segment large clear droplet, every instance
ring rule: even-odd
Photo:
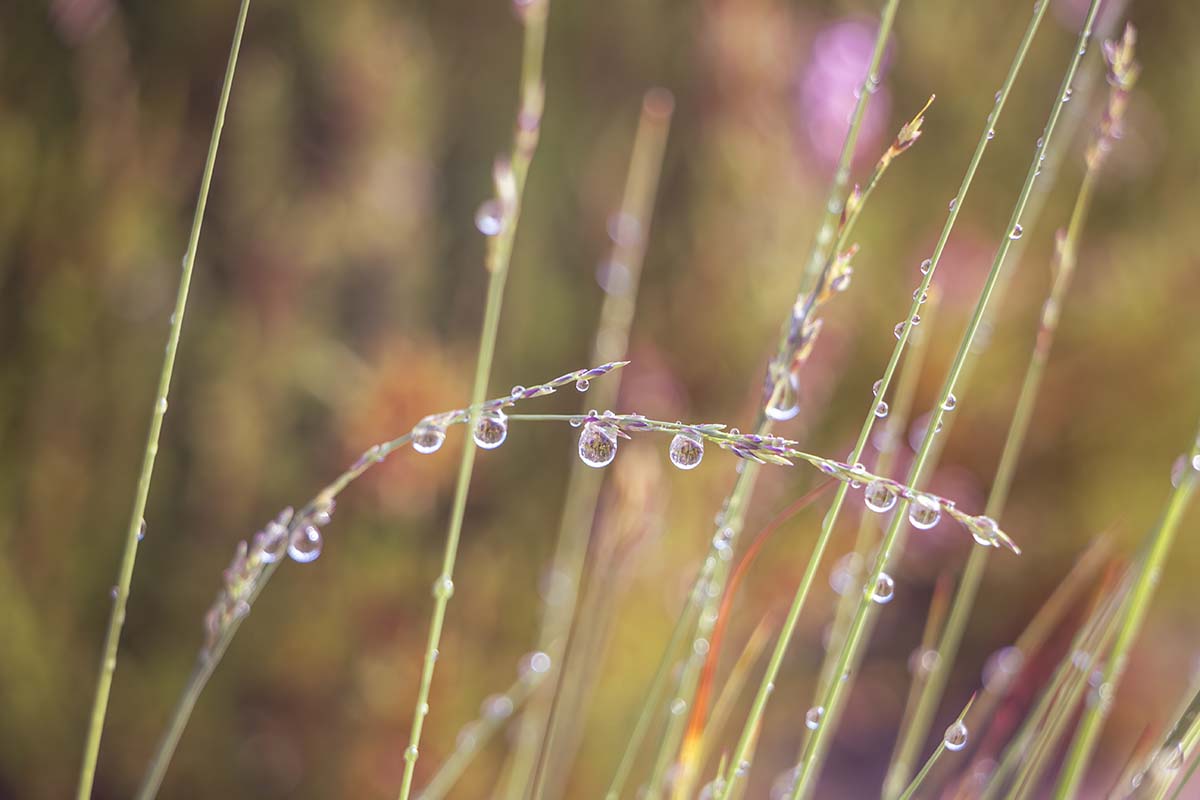
[[[920,266],[920,270],[921,274],[926,275],[928,274],[931,268],[932,264],[932,259],[928,258],[923,260]]]
[[[702,438],[697,435],[689,433],[677,433],[670,442],[669,455],[671,462],[680,469],[687,470],[693,469],[700,464],[704,453],[704,443]]]
[[[777,421],[786,421],[794,418],[799,412],[799,380],[797,375],[790,371],[785,378],[776,381],[772,394],[764,410],[766,415],[771,419]]]
[[[411,441],[414,451],[423,454],[429,454],[438,450],[444,442],[446,435],[444,428],[433,423],[421,422],[412,430]]]
[[[889,404],[885,401],[879,401],[875,408],[874,413],[877,418],[885,418],[889,412]]]
[[[473,439],[480,448],[489,450],[497,448],[503,444],[506,439],[508,431],[508,423],[507,416],[499,409],[482,411],[473,432]]]
[[[818,730],[825,711],[822,706],[814,706],[807,711],[805,717],[805,725],[810,730]]]
[[[493,198],[485,201],[480,205],[475,215],[475,224],[480,233],[486,236],[496,236],[504,230],[505,224],[503,212],[500,202]]]
[[[968,737],[968,729],[960,719],[951,724],[946,730],[944,736],[944,745],[947,750],[954,751],[960,751],[966,746]]]
[[[948,412],[954,410],[957,404],[957,400],[954,394],[950,392],[942,405],[943,410]]]
[[[312,525],[307,525],[292,532],[287,550],[289,556],[295,561],[301,563],[306,563],[314,561],[320,556],[323,545],[322,536],[318,528]]]
[[[974,521],[970,528],[973,537],[978,545],[990,547],[998,547],[1000,543],[999,528],[995,520],[990,517],[985,516],[981,516]]]
[[[575,387],[578,391],[582,393],[587,391],[590,387],[590,382],[585,379],[581,379],[576,382]]]
[[[941,518],[941,508],[937,501],[925,495],[919,495],[912,500],[909,507],[908,514],[910,525],[919,530],[927,530],[935,526]]]
[[[906,323],[902,321],[894,327],[894,335],[897,340],[901,339],[905,328]]]
[[[891,602],[894,596],[894,580],[886,573],[880,573],[872,592],[872,600],[877,604],[883,605]]]
[[[617,440],[616,435],[597,423],[591,422],[584,425],[579,439],[578,450],[581,459],[588,467],[601,468],[606,466],[614,460],[617,449]]]
[[[878,513],[884,513],[893,508],[898,498],[883,481],[876,480],[868,484],[864,491],[864,503],[869,510]]]

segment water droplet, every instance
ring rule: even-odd
[[[999,527],[995,520],[990,517],[982,516],[975,519],[970,528],[973,537],[977,544],[984,546],[995,547],[999,546]]]
[[[529,668],[533,673],[540,674],[546,673],[551,667],[551,659],[549,655],[542,651],[536,651],[529,656]]]
[[[914,328],[919,325],[921,321],[920,315],[914,314],[911,319],[911,323]]]
[[[949,393],[942,405],[943,410],[948,412],[954,410],[957,404],[957,399],[953,393]]]
[[[879,401],[875,408],[874,413],[877,418],[885,418],[889,412],[889,407],[886,401]]]
[[[110,589],[110,595],[113,600],[117,599],[119,592],[119,588],[117,585],[113,585]]]
[[[579,392],[586,392],[590,387],[590,382],[585,379],[581,379],[576,382],[575,387]]]
[[[918,530],[927,530],[935,526],[941,518],[941,508],[937,501],[926,495],[918,495],[912,501],[908,510],[909,523]]]
[[[1013,228],[1009,235],[1010,240],[1015,240],[1020,239],[1023,234],[1023,230],[1022,226],[1018,222]]]
[[[995,94],[994,96],[994,100],[997,104],[1001,100],[1002,92],[998,90]]]
[[[881,379],[875,381],[872,387],[872,395],[878,397],[883,380]]]
[[[1181,742],[1177,742],[1172,746],[1164,747],[1159,753],[1156,759],[1155,764],[1156,768],[1164,775],[1172,775],[1181,769],[1185,760],[1185,754]]]
[[[894,598],[894,580],[886,573],[880,573],[875,583],[871,599],[877,604],[883,605],[888,603]]]
[[[913,299],[918,301],[919,304],[924,304],[928,299],[928,294],[919,287],[913,291]]]
[[[689,433],[678,433],[672,439],[669,449],[669,456],[672,463],[680,469],[687,470],[693,469],[700,464],[704,453],[704,443],[702,438],[695,434]]]
[[[852,272],[848,267],[846,270],[832,278],[829,283],[829,287],[832,291],[840,293],[845,292],[850,286],[852,276]]]
[[[921,262],[920,266],[920,270],[921,274],[926,275],[928,274],[932,266],[932,259],[926,258]]]
[[[1044,146],[1044,137],[1039,137],[1035,143],[1035,148],[1040,149]]]
[[[764,410],[766,416],[775,421],[786,421],[795,417],[799,411],[799,379],[795,372],[789,371],[786,377],[776,381],[770,398]]]
[[[414,450],[421,454],[429,454],[438,450],[442,445],[446,437],[445,429],[437,424],[422,422],[413,429],[411,436],[411,442]]]
[[[995,130],[990,128],[988,129],[986,137],[988,141],[994,140],[995,135]]]
[[[614,460],[617,449],[617,440],[615,434],[594,422],[590,422],[584,425],[579,439],[578,450],[581,459],[588,467],[601,468],[606,466]]]
[[[492,450],[502,445],[506,439],[508,431],[508,423],[507,416],[499,409],[482,411],[473,432],[473,438],[477,446],[483,449]]]
[[[281,560],[287,551],[290,536],[287,529],[282,525],[276,522],[272,522],[267,525],[263,532],[263,539],[261,547],[261,560],[265,563],[273,563]]]
[[[818,730],[825,711],[822,706],[814,706],[807,711],[805,717],[805,725],[810,730]]]
[[[167,410],[168,406],[168,402],[165,397],[161,397],[157,402],[157,410],[159,414],[165,414]]]
[[[306,563],[314,561],[320,556],[323,545],[322,536],[318,528],[312,525],[307,525],[292,532],[287,549],[288,555],[295,561],[299,563]]]
[[[435,581],[433,585],[432,592],[433,596],[438,599],[449,599],[454,594],[454,584],[452,578],[447,575],[441,575]]]
[[[495,198],[484,201],[475,213],[475,225],[479,232],[486,236],[496,236],[504,230],[505,222],[502,208],[499,202]]]
[[[852,475],[850,483],[851,488],[857,489],[862,487],[865,479],[866,471],[865,466],[861,463],[856,463],[849,469]]]
[[[905,328],[906,323],[902,321],[894,327],[894,335],[897,340],[901,339]]]
[[[137,538],[138,542],[144,540],[146,534],[147,526],[145,519],[143,518],[140,522]]]
[[[687,709],[687,702],[681,698],[675,698],[670,705],[670,711],[672,715],[678,716],[683,714]]]
[[[412,763],[418,759],[419,753],[418,749],[416,745],[409,745],[404,752],[404,759],[409,762]]]
[[[510,395],[511,399],[516,399],[523,395],[526,390],[524,386],[520,385],[516,385],[511,388]]]
[[[937,650],[917,647],[910,656],[908,664],[910,673],[917,675],[927,675],[933,672],[940,662],[940,655]]]
[[[867,485],[864,491],[864,503],[869,510],[878,513],[885,513],[896,505],[897,497],[883,481],[876,480]]]
[[[993,652],[986,661],[982,671],[982,679],[984,687],[993,694],[1003,692],[1022,668],[1024,660],[1022,652],[1016,646],[1008,646]]]
[[[501,720],[505,719],[511,715],[514,709],[514,704],[511,698],[506,695],[500,694],[495,694],[486,698],[481,705],[481,714],[486,718],[493,720]]]
[[[1066,103],[1070,100],[1073,92],[1072,88],[1068,87],[1067,86],[1062,97],[1062,102]]]
[[[946,730],[944,737],[944,745],[947,750],[954,751],[960,751],[966,746],[968,737],[968,729],[960,719],[951,724]]]
[[[693,641],[693,652],[699,656],[704,656],[709,652],[710,644],[708,640],[703,638],[699,638]]]
[[[948,209],[953,212],[956,207],[957,198],[952,198],[949,203]]]

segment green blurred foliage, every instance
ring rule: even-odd
[[[482,242],[470,219],[510,138],[521,33],[506,3],[254,0],[210,199],[101,755],[97,797],[129,797],[201,642],[201,620],[236,544],[286,505],[302,503],[367,445],[401,432],[424,414],[464,403],[483,302]],[[37,799],[71,792],[157,370],[237,3],[232,0],[55,0],[0,5],[0,677],[0,796]],[[847,19],[870,24],[873,2],[558,2],[550,11],[546,115],[507,293],[492,394],[584,366],[601,296],[593,269],[606,253],[605,218],[616,209],[642,91],[661,84],[677,98],[621,405],[652,416],[751,424],[765,362],[796,288],[831,170],[811,140],[802,82],[822,32]],[[1012,640],[1093,535],[1109,527],[1130,551],[1155,518],[1200,403],[1197,157],[1200,14],[1190,2],[1134,4],[1144,71],[1123,139],[1106,170],[1005,525],[1027,552],[994,557],[939,724],[973,691],[986,655]],[[400,454],[345,494],[319,562],[284,568],[258,603],[201,701],[169,774],[165,797],[388,797],[398,786],[461,431],[434,457]],[[930,92],[938,93],[921,141],[898,161],[863,215],[853,287],[833,304],[804,386],[805,412],[780,430],[831,456],[847,452],[929,250],[1029,11],[1026,5],[907,0],[901,5],[875,131],[864,138],[858,176]],[[572,430],[528,425],[479,460],[418,775],[423,784],[484,697],[508,685],[537,634],[539,581],[552,551]],[[711,536],[711,518],[733,479],[732,456],[715,452],[692,474],[649,470],[668,505],[627,574],[572,777],[572,796],[593,796],[607,780],[682,597]],[[1038,39],[938,274],[947,294],[918,404],[931,403],[1003,227],[1072,44],[1070,3],[1058,6]],[[1065,223],[1082,168],[1076,140],[1029,241],[991,344],[960,409],[935,487],[978,509],[994,468],[1047,283],[1053,232]],[[826,775],[829,796],[863,796],[879,784],[908,685],[907,665],[937,575],[961,568],[969,541],[946,525],[913,539]],[[1196,515],[1189,517],[1096,763],[1121,759],[1145,724],[1162,719],[1188,684],[1198,642],[1191,616]],[[768,715],[750,795],[759,797],[796,750],[833,597],[824,582],[812,598]],[[736,649],[763,614],[786,604],[809,555],[817,514],[809,512],[774,542],[737,603],[729,648]],[[814,480],[801,467],[765,476],[749,520],[751,532]],[[455,796],[488,796],[506,754],[503,740],[480,755]],[[587,399],[559,395],[538,407],[568,413]],[[1080,134],[1095,124],[1099,96],[1091,98]],[[832,554],[849,547],[851,517]]]

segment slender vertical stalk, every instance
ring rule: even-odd
[[[488,277],[486,302],[471,400],[472,414],[470,425],[474,428],[479,416],[479,405],[485,398],[494,353],[503,295],[522,206],[527,173],[536,147],[544,99],[542,71],[549,0],[537,0],[523,9],[524,37],[520,88],[521,98],[512,153],[508,165],[497,163],[496,188],[502,212],[502,229],[489,239],[486,264]],[[447,534],[441,573],[435,582],[433,591],[435,599],[408,745],[404,752],[405,767],[398,798],[407,800],[412,789],[422,730],[428,710],[428,702],[447,605],[453,592],[453,575],[476,452],[473,437],[465,437]]]
[[[1100,701],[1085,709],[1069,751],[1054,794],[1056,800],[1075,797],[1083,778],[1126,665],[1130,648],[1139,633],[1181,519],[1196,489],[1200,459],[1200,433],[1198,433],[1178,482],[1170,494],[1161,520],[1150,539],[1148,552],[1136,576],[1128,603],[1122,609],[1116,638],[1111,655],[1105,667],[1099,689]]]
[[[1125,60],[1110,77],[1112,85],[1104,118],[1087,150],[1086,168],[1066,230],[1058,244],[1052,268],[1052,286],[1042,310],[1039,327],[984,513],[999,520],[1003,514],[1026,437],[1065,299],[1075,271],[1079,244],[1094,192],[1099,172],[1107,154],[1115,144],[1128,93],[1137,77],[1137,67],[1132,61],[1132,38],[1128,38],[1128,50],[1119,51]],[[899,776],[904,775],[940,701],[950,669],[953,664],[981,582],[988,555],[988,550],[976,549],[971,553],[953,605],[950,619],[938,645],[939,657],[924,689],[914,720],[902,742],[891,770]]]
[[[202,224],[250,0],[242,0],[239,11],[201,180],[189,238],[170,326],[130,519],[96,687],[78,782],[77,800],[86,800],[91,796],[100,746],[130,588],[143,521],[143,517],[152,478],[174,365],[176,358]]]
[[[586,466],[577,457],[572,460],[545,602],[537,648],[549,655],[554,668],[544,686],[534,694],[520,721],[505,796],[514,800],[525,792],[539,748],[548,751],[554,746],[547,726],[551,700],[560,685],[567,632],[574,617],[587,548],[605,473]],[[627,350],[653,209],[673,107],[673,98],[665,89],[653,89],[644,97],[620,209],[615,219],[614,244],[609,269],[622,271],[621,275],[610,275],[593,345],[593,354],[606,353],[601,361],[623,358]],[[614,405],[620,389],[620,377],[592,390],[591,403],[602,409]]]
[[[1053,103],[1042,137],[1038,141],[1033,159],[973,314],[931,414],[926,433],[910,470],[908,483],[919,488],[938,429],[987,307],[998,278],[1002,272],[1011,242],[1022,234],[1020,222],[1033,187],[1039,177],[1043,154],[1051,141],[1064,103],[1089,40],[1100,0],[1093,0],[1077,45]],[[834,675],[843,675],[865,641],[863,635],[873,607],[873,589],[891,561],[906,523],[910,500],[901,499],[885,535],[872,572],[869,576]],[[812,791],[831,739],[831,731],[836,729],[842,705],[851,681],[848,674],[846,680],[837,680],[832,683],[820,704],[825,710],[822,723],[810,740],[793,798],[808,797]],[[1018,68],[1047,3],[1040,3],[1013,67]],[[904,323],[901,337],[903,342],[911,325],[911,318]],[[962,204],[959,197],[951,216]],[[1005,85],[1010,87],[1015,69]],[[933,275],[932,267],[924,283]],[[995,120],[989,118],[989,130]],[[985,132],[982,142],[988,140]]]
[[[924,277],[916,292],[908,316],[899,328],[899,339],[879,384],[879,396],[886,396],[900,359],[912,331],[912,320],[926,298],[943,251],[963,205],[979,165],[991,139],[991,131],[998,120],[1036,32],[1045,13],[1047,3],[1040,3],[1037,8],[1021,42],[972,157],[928,265],[923,267]],[[740,766],[748,747],[753,730],[758,726],[769,696],[769,687],[775,680],[816,574],[820,562],[846,498],[848,485],[839,486],[784,624],[733,758],[729,778],[731,782],[737,778],[735,765]],[[855,463],[865,450],[875,419],[875,409],[877,401],[873,399],[850,458]],[[798,792],[809,772],[807,762],[796,787]],[[813,739],[821,739],[829,725],[822,723]],[[893,519],[902,520],[903,506]],[[833,681],[833,687],[841,686],[841,681]],[[930,430],[934,430],[935,424],[931,419]]]

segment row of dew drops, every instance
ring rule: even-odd
[[[601,468],[610,464],[615,458],[619,439],[612,429],[615,423],[603,421],[605,417],[615,417],[612,412],[607,412],[600,418],[595,410],[590,410],[586,417],[573,417],[570,422],[573,427],[583,426],[578,445],[579,456],[588,467]],[[506,441],[508,433],[508,416],[500,409],[484,409],[480,414],[472,433],[475,444],[482,449],[491,450],[498,448]],[[704,455],[704,440],[698,433],[680,432],[672,439],[669,449],[670,460],[677,468],[690,471],[699,465]],[[445,426],[427,419],[414,428],[411,441],[414,450],[422,454],[431,454],[440,449],[446,438]],[[589,381],[582,379],[576,382],[576,390],[586,392],[590,387]],[[514,398],[525,393],[525,386],[513,386],[511,393]]]

